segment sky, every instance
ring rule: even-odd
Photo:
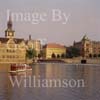
[[[100,41],[100,27],[99,29],[100,23],[100,10],[99,12],[100,6],[100,0],[0,0],[0,37],[4,37],[4,33],[6,28],[7,28],[7,23],[8,11],[10,11],[10,14],[17,14],[21,13],[23,16],[23,20],[20,20],[20,18],[16,20],[16,17],[13,18],[13,27],[15,31],[15,36],[18,37],[28,39],[28,36],[31,35],[32,37],[32,39],[42,39],[49,43],[58,43],[63,44],[67,46],[72,45],[74,40],[76,41],[80,41],[85,34],[91,39],[93,40]],[[38,12],[39,16],[43,16],[42,21],[38,21],[40,22],[37,24],[32,23],[33,19],[32,15]],[[29,13],[28,15],[28,19],[26,19],[27,17],[27,13]],[[65,23],[65,19],[66,17],[66,21]],[[55,13],[53,12],[56,11]],[[53,19],[56,18],[55,20]]]

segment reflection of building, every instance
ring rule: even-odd
[[[100,55],[100,42],[93,41],[89,40],[87,36],[85,35],[80,42],[74,42],[74,47],[81,49],[80,50],[80,54],[84,57],[99,57]]]
[[[5,38],[2,38],[1,36],[0,41],[0,62],[24,62],[25,60],[25,54],[26,52],[25,47],[25,43],[24,39],[14,38],[15,33],[13,29],[12,28],[12,23],[11,18],[10,18],[7,24],[7,30],[5,32]]]
[[[47,58],[52,58],[52,56],[54,53],[56,57],[59,56],[57,57],[61,57],[61,56],[66,54],[66,47],[63,46],[59,44],[51,43],[52,44],[48,44],[43,47],[43,53],[46,59]]]

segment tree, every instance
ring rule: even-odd
[[[44,57],[44,53],[42,49],[40,52],[41,57]]]
[[[33,58],[36,56],[36,51],[33,49],[30,49],[26,50],[26,58],[32,59]]]
[[[65,58],[65,54],[63,52],[61,55],[61,58]]]
[[[79,49],[74,47],[70,47],[67,51],[67,57],[69,58],[76,57],[80,56],[80,50]]]

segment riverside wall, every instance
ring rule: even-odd
[[[81,63],[82,58],[72,58],[70,59],[62,59],[67,63]],[[96,59],[86,59],[88,64],[100,64],[100,58]]]

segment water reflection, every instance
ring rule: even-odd
[[[100,77],[99,79],[100,73],[100,66],[90,65],[86,66],[88,65],[80,66],[81,65],[76,65],[58,64],[52,64],[48,63],[50,64],[35,64],[34,63],[32,72],[25,72],[17,74],[11,74],[6,72],[8,71],[3,68],[3,73],[1,69],[0,72],[0,100],[99,100],[100,96]],[[11,81],[10,81],[9,77],[10,75],[13,79],[13,76],[17,76],[18,80],[19,79],[23,76],[35,76],[36,78],[45,79],[58,79],[56,78],[63,79],[75,79],[75,80],[79,79],[83,79],[85,82],[85,87],[83,88],[84,87],[76,88],[78,87],[70,88],[71,87],[63,88],[53,88],[33,87],[30,88],[28,87],[25,88],[23,85],[24,83],[21,84],[20,89],[16,84],[14,87],[11,85]],[[30,80],[26,78],[26,81],[27,82]],[[23,78],[24,81],[23,82],[25,81]]]

